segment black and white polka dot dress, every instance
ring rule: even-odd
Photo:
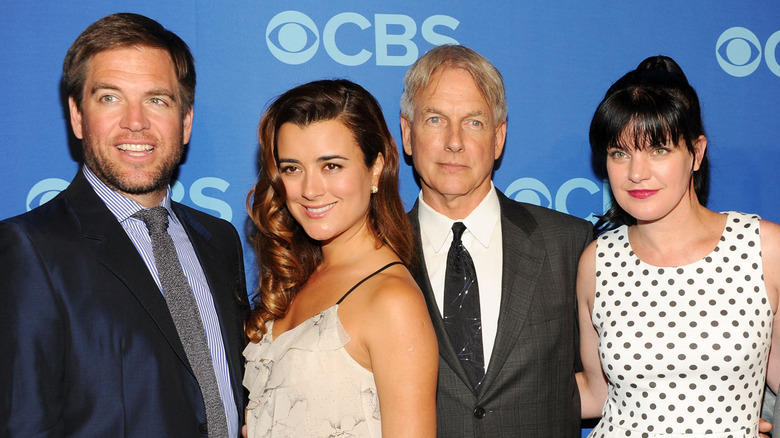
[[[729,212],[726,227],[716,248],[703,259],[681,267],[659,267],[646,264],[636,257],[629,243],[626,227],[620,227],[599,237],[597,245],[596,287],[592,320],[599,334],[599,350],[603,369],[609,382],[609,392],[602,419],[589,436],[598,438],[615,437],[700,436],[714,438],[756,438],[771,338],[772,314],[763,280],[758,216]]]

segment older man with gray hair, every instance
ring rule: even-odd
[[[507,106],[503,80],[498,70],[479,53],[457,44],[436,47],[419,59],[405,75],[401,120],[404,150],[411,158],[422,190],[409,216],[415,230],[420,258],[414,275],[424,294],[438,338],[440,359],[437,401],[438,437],[580,437],[580,405],[574,373],[578,355],[575,286],[578,258],[592,238],[592,226],[588,222],[549,209],[508,200],[493,184],[492,176],[496,161],[503,152],[507,126]]]

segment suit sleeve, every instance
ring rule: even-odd
[[[62,304],[52,280],[51,275],[33,240],[19,226],[4,221],[0,225],[0,309],[0,394],[0,436],[54,437],[63,435],[59,421],[62,409],[65,353],[67,324],[60,311]]]
[[[575,372],[579,372],[583,371],[583,366],[581,357],[580,346],[579,314],[577,297],[575,289],[574,293],[575,325]],[[574,273],[575,280],[576,278],[576,267],[578,264],[579,259],[581,255],[593,239],[593,228],[589,221],[583,229],[582,236],[584,236],[584,240],[578,242],[577,251],[577,255]]]
[[[235,257],[235,264],[237,269],[235,284],[233,288],[234,294],[233,301],[236,302],[237,314],[235,319],[236,323],[236,338],[238,342],[238,355],[239,371],[238,379],[233,379],[234,385],[237,386],[234,391],[237,395],[237,405],[239,413],[239,425],[245,424],[245,408],[248,403],[249,390],[242,385],[245,366],[243,355],[241,353],[245,344],[243,330],[244,322],[246,321],[250,311],[249,297],[247,291],[243,251],[241,241],[236,230],[231,226],[231,234],[234,247]]]

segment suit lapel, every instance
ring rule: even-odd
[[[172,203],[172,208],[180,221],[193,247],[206,278],[221,322],[223,317],[222,312],[222,302],[217,303],[217,297],[221,297],[225,295],[213,292],[224,286],[228,280],[224,278],[218,262],[213,262],[215,254],[220,252],[210,244],[211,234],[184,209],[178,203]]]
[[[502,245],[502,291],[495,342],[481,390],[482,394],[486,394],[512,351],[528,318],[534,293],[538,287],[539,276],[545,253],[531,241],[530,236],[536,224],[535,220],[520,206],[511,201],[497,190],[501,207]]]
[[[413,273],[414,278],[423,293],[438,341],[439,347],[439,353],[441,357],[472,392],[476,393],[472,386],[464,368],[455,351],[445,327],[441,312],[436,302],[428,274],[420,239],[420,228],[418,214],[418,203],[416,202],[412,209],[409,211],[408,215],[414,234],[415,246],[418,250],[418,261]]]
[[[240,391],[242,375],[241,362],[232,359],[240,356],[242,347],[240,343],[240,333],[233,337],[231,329],[235,326],[235,320],[240,317],[231,311],[235,306],[234,298],[235,294],[236,280],[230,277],[231,271],[227,271],[222,267],[226,266],[225,260],[217,260],[216,257],[222,257],[224,252],[213,246],[211,233],[186,210],[180,204],[172,203],[172,207],[183,226],[193,247],[208,283],[217,316],[219,320],[220,328],[234,391]],[[239,275],[244,276],[243,271]]]
[[[185,365],[190,369],[185,353],[164,298],[134,245],[114,216],[97,195],[80,171],[64,193],[69,199],[81,226],[81,234],[87,246],[92,246],[94,257],[126,285],[128,291],[133,294],[161,331],[168,342]]]

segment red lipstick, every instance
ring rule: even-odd
[[[629,190],[628,193],[631,196],[638,199],[646,199],[652,196],[658,192],[658,190]]]

